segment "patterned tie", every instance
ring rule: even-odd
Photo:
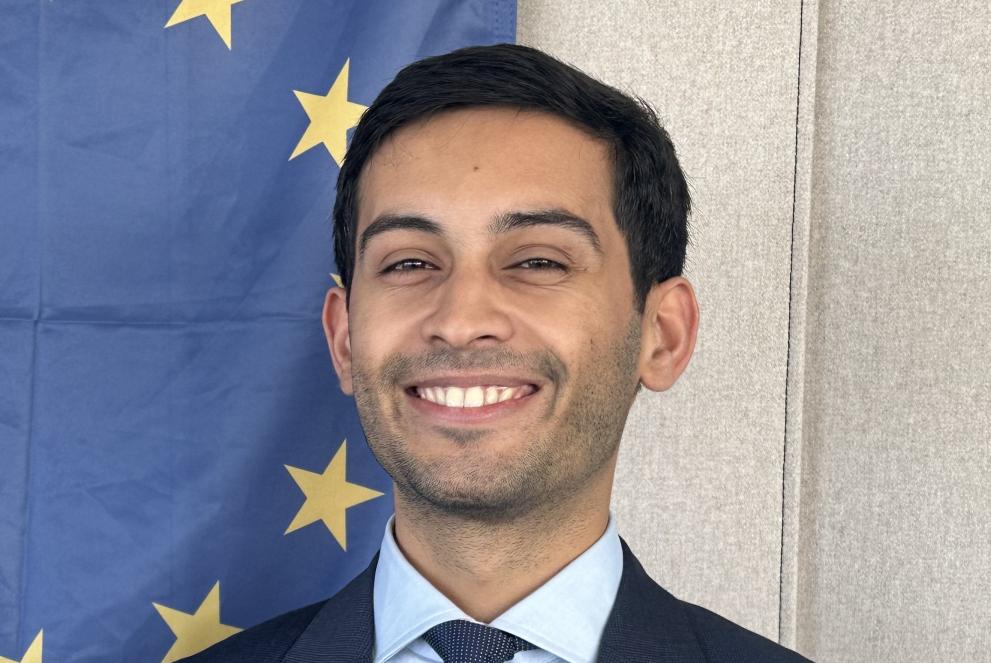
[[[537,649],[534,645],[516,636],[485,625],[465,620],[451,620],[433,627],[424,633],[422,637],[440,656],[444,663],[503,663],[513,658],[518,651]]]

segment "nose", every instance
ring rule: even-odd
[[[498,284],[485,267],[469,268],[454,270],[447,279],[435,289],[429,312],[422,322],[422,336],[431,345],[446,345],[457,348],[486,347],[508,341],[512,334],[511,320],[504,307]]]

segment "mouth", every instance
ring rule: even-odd
[[[440,378],[405,387],[405,392],[415,410],[428,418],[446,423],[464,424],[477,423],[516,412],[529,403],[540,390],[540,384],[515,379],[481,378],[474,380],[459,378]]]
[[[408,394],[437,405],[449,408],[479,408],[509,401],[522,399],[536,392],[539,388],[533,384],[525,384],[514,386],[492,385],[476,385],[467,387],[455,386],[412,386],[407,389]]]

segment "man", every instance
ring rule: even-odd
[[[803,658],[702,608],[678,601],[651,580],[618,536],[608,507],[624,420],[641,385],[659,391],[671,387],[689,362],[696,340],[698,309],[692,286],[680,275],[686,255],[689,194],[673,146],[650,109],[532,48],[504,45],[465,49],[412,64],[384,89],[357,126],[339,181],[334,215],[336,259],[345,287],[327,293],[323,323],[342,390],[353,395],[372,451],[394,481],[395,509],[376,560],[335,597],[248,630],[189,660],[204,662],[347,661],[519,661],[799,661]]]

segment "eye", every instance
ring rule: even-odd
[[[380,273],[385,274],[392,273],[411,272],[426,269],[436,269],[434,266],[424,260],[415,258],[410,258],[397,261],[383,268]]]
[[[567,271],[567,267],[556,261],[544,258],[537,257],[524,260],[516,265],[525,269],[532,270],[550,270]]]

